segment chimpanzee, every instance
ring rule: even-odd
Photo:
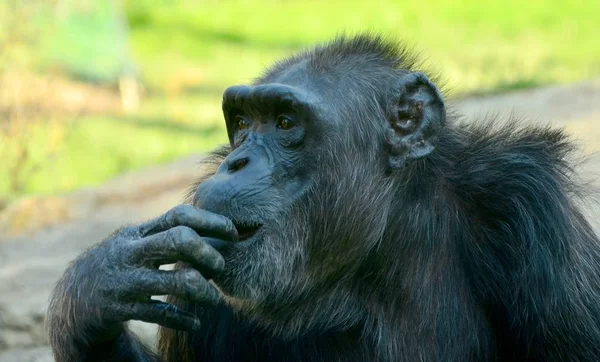
[[[489,118],[467,123],[447,107],[433,78],[418,70],[416,57],[385,37],[361,34],[339,37],[276,63],[251,85],[228,87],[223,96],[223,108],[230,145],[215,152],[206,162],[207,174],[195,185],[186,202],[152,221],[122,228],[75,260],[55,288],[48,315],[51,343],[57,361],[600,361],[600,242],[576,203],[586,190],[574,180],[571,142],[560,129],[527,125],[516,119],[500,124]],[[126,327],[128,319],[161,324],[157,356],[147,350]],[[175,270],[158,269],[160,265],[177,263]],[[151,296],[168,296],[165,302]]]

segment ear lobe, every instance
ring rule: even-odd
[[[403,167],[409,161],[427,156],[434,150],[436,137],[439,130],[445,124],[446,112],[442,96],[437,87],[422,73],[415,72],[403,76],[399,79],[388,104],[388,134],[387,145],[390,152],[389,165],[395,169]]]

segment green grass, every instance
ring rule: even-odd
[[[579,80],[600,73],[600,29],[598,25],[599,1],[504,0],[485,1],[473,0],[367,1],[331,0],[327,1],[184,1],[175,6],[169,1],[132,3],[128,9],[134,55],[144,67],[144,77],[149,85],[158,88],[192,73],[206,86],[246,81],[274,58],[306,44],[326,40],[341,32],[355,33],[366,29],[395,37],[418,49],[435,69],[444,73],[450,86],[457,93],[492,91],[498,87],[508,89],[526,84],[538,85]]]
[[[49,158],[49,136],[54,129],[49,125],[34,126],[25,141],[31,145],[26,173],[27,177],[23,191],[20,195],[8,194],[8,184],[6,179],[0,178],[0,195],[13,199],[24,194],[50,194],[72,190],[82,186],[94,185],[120,173],[145,166],[168,161],[187,154],[208,151],[227,141],[225,129],[220,119],[220,99],[216,97],[201,97],[185,95],[177,99],[156,99],[134,115],[128,116],[89,116],[67,121],[64,140]],[[9,172],[16,159],[14,148],[16,142],[6,141],[0,153],[1,158],[9,162],[0,163],[0,173]],[[32,172],[31,167],[37,168]]]
[[[99,183],[119,173],[146,165],[170,160],[189,153],[205,151],[226,140],[220,112],[220,94],[227,85],[247,82],[275,59],[317,41],[324,41],[342,32],[351,33],[368,30],[398,38],[421,53],[431,69],[442,73],[454,95],[495,92],[549,84],[570,82],[600,75],[600,28],[598,24],[600,1],[495,0],[491,1],[470,0],[368,1],[339,0],[321,1],[210,1],[172,1],[139,0],[127,2],[126,8],[130,29],[131,58],[136,61],[150,97],[136,114],[126,117],[97,116],[79,119],[71,125],[66,139],[51,160],[32,159],[32,163],[43,164],[28,179],[22,194],[59,192]],[[53,60],[71,74],[89,79],[107,79],[114,64],[104,59],[94,63],[101,53],[123,58],[122,42],[116,42],[114,47],[99,35],[98,42],[87,41],[84,35],[94,33],[90,29],[105,29],[96,21],[80,21],[58,26],[58,32],[46,45],[41,59]],[[31,140],[37,149],[44,149],[46,132],[42,128]],[[6,183],[0,178],[0,197],[8,192]],[[0,167],[0,175],[9,168],[9,158]],[[9,151],[11,140],[6,140],[5,148]]]
[[[74,128],[59,156],[49,161],[53,164],[44,172],[35,173],[28,181],[26,187],[43,192],[67,191],[83,184],[94,184],[111,176],[133,169],[169,160],[181,155],[199,151],[206,151],[218,145],[219,141],[225,141],[221,127],[216,125],[174,125],[169,120],[161,118],[140,119],[134,118],[117,118],[95,117],[81,120],[74,124]]]

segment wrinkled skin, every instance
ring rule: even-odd
[[[202,305],[217,304],[220,298],[218,291],[206,279],[223,270],[225,264],[222,255],[212,246],[223,244],[223,239],[238,240],[237,231],[230,220],[222,216],[187,205],[179,205],[158,218],[143,224],[118,230],[110,237],[81,256],[67,271],[58,288],[62,289],[62,299],[54,299],[51,308],[55,314],[50,315],[54,335],[63,343],[71,346],[71,355],[58,356],[58,360],[81,360],[110,351],[115,352],[102,343],[90,350],[86,345],[88,340],[102,342],[116,339],[126,332],[123,322],[134,319],[178,329],[193,330],[201,328],[199,321],[195,316],[172,305],[149,298],[155,296],[172,295]],[[178,261],[186,262],[190,267],[171,271],[159,270],[159,266]],[[68,315],[74,311],[86,311],[80,316]],[[68,330],[75,330],[79,332],[78,336],[71,335]],[[93,270],[93,273],[80,274],[82,270]],[[75,285],[72,280],[82,280]]]
[[[516,119],[500,127],[485,119],[466,126],[446,107],[441,92],[428,76],[416,69],[413,56],[378,37],[366,35],[340,39],[281,61],[250,85],[228,87],[223,96],[223,111],[230,143],[207,158],[203,177],[193,187],[186,202],[154,220],[121,229],[76,259],[56,287],[48,313],[50,340],[57,361],[442,361],[600,361],[600,242],[577,207],[575,196],[584,194],[572,178],[573,168],[568,159],[572,146],[562,132],[550,128],[525,126]],[[158,354],[151,353],[126,329],[129,319],[160,324]],[[174,271],[159,270],[160,265],[177,263]],[[165,303],[152,300],[151,296],[167,296]]]
[[[424,157],[432,151],[435,132],[445,121],[445,112],[440,92],[423,73],[400,71],[395,77],[382,77],[379,81],[382,88],[392,97],[389,111],[393,116],[388,124],[374,124],[373,136],[366,138],[370,151],[346,161],[330,150],[345,148],[345,139],[356,137],[360,124],[351,125],[344,121],[347,110],[332,109],[331,104],[344,104],[345,93],[332,93],[325,78],[317,77],[307,79],[305,65],[290,68],[256,85],[229,87],[223,95],[223,108],[231,150],[211,176],[199,184],[188,205],[179,206],[157,220],[124,229],[77,260],[55,292],[55,302],[51,308],[51,325],[65,333],[53,333],[58,347],[73,334],[84,334],[87,340],[118,338],[125,330],[121,323],[133,319],[156,323],[169,328],[191,331],[203,328],[197,318],[171,304],[149,301],[150,296],[167,295],[199,305],[217,305],[221,297],[237,308],[268,319],[290,301],[302,299],[309,291],[300,285],[325,283],[344,268],[356,268],[356,259],[369,252],[370,244],[347,256],[347,266],[329,270],[327,261],[314,268],[325,268],[318,279],[305,272],[311,260],[304,250],[312,245],[326,243],[326,239],[305,240],[310,236],[302,225],[316,221],[299,221],[317,215],[307,203],[314,202],[320,207],[331,202],[318,195],[331,188],[328,197],[347,197],[337,194],[342,183],[331,184],[332,170],[343,180],[357,180],[355,175],[345,173],[359,171],[368,179],[375,179],[388,168],[402,168],[407,161]],[[311,319],[290,318],[270,327],[282,334],[308,328]],[[387,162],[381,163],[381,168],[369,167],[385,152],[377,142],[389,132]],[[348,317],[339,320],[331,319],[326,308],[319,311],[319,325],[348,323]],[[175,271],[156,270],[161,264],[184,262],[185,268]],[[91,285],[98,286],[85,292],[91,304],[77,305],[80,289]],[[365,225],[366,238],[374,240],[382,231],[373,234],[371,225]],[[94,354],[77,346],[77,358],[84,359]],[[364,166],[347,170],[339,161]],[[207,279],[214,279],[223,295],[219,295]],[[336,252],[329,256],[323,253],[323,260],[342,255]],[[96,280],[82,281],[92,271]],[[331,304],[346,297],[331,296]],[[68,361],[74,357],[63,357],[59,347],[57,356]],[[86,342],[68,341],[73,344],[85,346]],[[213,234],[212,240],[204,238],[206,233]],[[60,307],[66,300],[69,310]],[[86,310],[76,317],[73,312]],[[345,206],[344,213],[353,210]],[[311,304],[303,302],[302,309]],[[62,320],[70,313],[69,320]]]

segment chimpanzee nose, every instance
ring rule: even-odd
[[[240,156],[242,157],[236,157],[231,159],[227,158],[226,161],[228,172],[233,173],[238,171],[242,169],[247,166],[250,160],[249,157],[245,156]]]

